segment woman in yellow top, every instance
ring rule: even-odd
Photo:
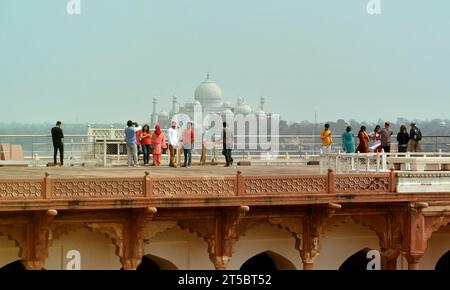
[[[332,133],[330,129],[330,125],[328,123],[326,124],[325,124],[324,128],[321,133],[322,145],[322,150],[321,148],[322,154],[329,154],[331,153],[332,137]]]

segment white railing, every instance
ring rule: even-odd
[[[388,162],[390,157],[405,158],[405,170],[411,170],[411,165],[407,161],[409,157],[417,157],[421,158],[434,157],[450,157],[450,153],[441,151],[437,152],[426,152],[384,153],[385,152],[377,153],[339,153],[324,154],[320,155],[320,172],[323,173],[330,169],[331,169],[337,173],[358,172],[384,172],[389,170],[393,165]]]
[[[387,161],[386,158],[386,154],[382,153],[333,153],[329,154],[320,154],[320,172],[325,173],[329,169],[331,169],[337,173],[360,172],[383,172],[388,171]]]
[[[308,135],[281,135],[277,136],[245,136],[244,144],[237,143],[242,136],[236,136],[235,148],[232,153],[236,160],[251,160],[255,163],[266,164],[289,164],[294,163],[301,164],[313,160],[319,160],[320,142],[320,137]],[[73,164],[89,162],[104,165],[105,161],[109,165],[126,161],[126,147],[123,141],[123,129],[99,129],[89,128],[89,135],[67,135],[64,140],[66,164]],[[18,144],[22,146],[24,158],[29,164],[42,165],[53,160],[53,147],[50,135],[0,135],[0,144]],[[323,170],[330,167],[335,171],[337,167],[341,171],[370,171],[385,170],[385,164],[377,162],[376,154],[371,153],[366,156],[361,154],[359,158],[355,159],[357,154],[349,154],[335,153],[331,156],[340,155],[339,162],[322,158]],[[437,156],[450,156],[450,137],[440,136],[439,145],[434,144],[430,147],[436,147],[438,152],[420,153],[389,153],[385,156]],[[206,161],[223,161],[220,142],[205,142],[209,145],[206,154]],[[266,137],[278,139],[278,151],[264,150],[259,147],[257,143],[260,139]],[[339,136],[334,136],[333,151],[338,153],[341,149]],[[195,149],[192,157],[200,159],[201,149]],[[12,150],[5,149],[3,156],[12,154]],[[439,140],[435,137],[430,137],[433,142]],[[427,136],[423,138],[422,145],[426,140]]]

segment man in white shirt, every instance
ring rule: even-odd
[[[168,129],[168,140],[170,156],[170,161],[169,166],[172,167],[177,167],[175,164],[175,157],[176,151],[178,147],[178,134],[176,126],[176,122],[172,122],[171,124],[171,128]]]

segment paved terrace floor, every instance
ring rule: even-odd
[[[319,174],[319,166],[297,165],[291,165],[277,166],[273,165],[267,166],[262,165],[242,166],[225,167],[222,165],[205,165],[203,166],[194,166],[190,168],[179,167],[173,168],[167,166],[153,167],[120,167],[105,168],[101,167],[8,167],[0,167],[0,178],[6,178],[11,177],[15,178],[22,177],[42,177],[47,171],[51,176],[62,177],[126,177],[124,176],[134,177],[143,176],[147,170],[153,176],[196,176],[235,175],[238,170],[244,174],[251,175],[278,175],[301,174]]]

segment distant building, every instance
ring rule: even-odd
[[[195,105],[201,105],[203,115],[211,113],[220,115],[224,119],[240,114],[245,116],[251,113],[254,113],[258,116],[263,115],[267,117],[271,115],[264,111],[265,102],[265,98],[261,97],[259,106],[256,111],[249,105],[245,101],[244,97],[238,97],[237,100],[236,105],[233,106],[229,101],[224,100],[221,89],[216,82],[212,81],[208,72],[206,79],[198,85],[194,93],[194,100],[181,106],[177,97],[173,95],[172,102],[172,108],[170,112],[168,112],[162,109],[158,113],[158,98],[154,96],[153,103],[153,111],[151,115],[151,125],[153,126],[158,123],[163,127],[167,127],[175,114],[182,113],[188,115],[192,120],[194,116],[194,109]]]

